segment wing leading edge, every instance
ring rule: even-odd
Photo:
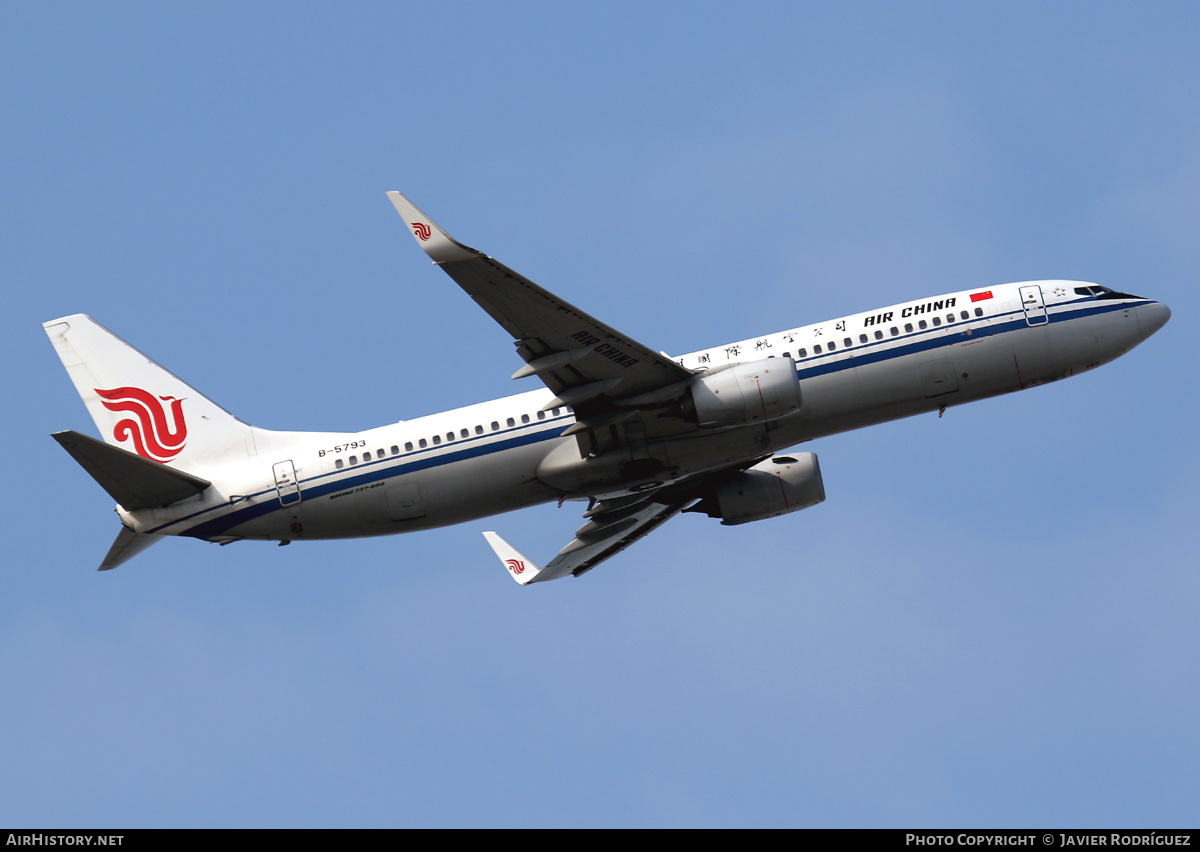
[[[620,405],[678,386],[692,377],[691,371],[603,323],[479,251],[457,242],[398,191],[387,194],[425,253],[515,339],[518,353],[526,363],[512,378],[536,375],[557,395],[546,407],[572,405],[581,421],[612,422],[615,415],[626,413]]]

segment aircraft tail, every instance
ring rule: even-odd
[[[254,430],[85,314],[77,314],[44,323],[45,330],[106,443],[127,450],[149,460],[196,474],[228,455],[242,459],[254,452]]]

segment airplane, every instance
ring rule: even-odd
[[[300,541],[394,534],[456,524],[549,501],[587,500],[584,524],[543,568],[491,530],[482,534],[510,575],[521,585],[583,574],[681,512],[699,512],[733,526],[814,507],[826,497],[817,455],[784,450],[825,436],[1015,391],[1078,374],[1113,360],[1153,335],[1171,316],[1165,304],[1084,281],[1048,280],[991,285],[925,298],[672,357],[631,339],[479,251],[458,242],[398,191],[389,197],[421,249],[512,337],[522,365],[511,378],[538,378],[544,388],[358,432],[294,432],[259,429],[241,421],[83,313],[49,321],[43,325],[104,440],[69,430],[52,437],[114,498],[122,527],[99,568],[110,570],[167,536],[186,536],[224,545],[241,540]]]

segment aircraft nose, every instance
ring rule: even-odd
[[[1147,339],[1165,325],[1171,316],[1171,311],[1166,305],[1159,302],[1154,302],[1141,308],[1137,311],[1139,327],[1143,340]]]

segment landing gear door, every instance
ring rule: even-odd
[[[293,462],[290,460],[278,462],[272,466],[279,500],[283,507],[301,502],[301,494]]]
[[[1040,286],[1036,285],[1026,285],[1019,288],[1022,305],[1028,325],[1032,326],[1048,323],[1048,316]]]

